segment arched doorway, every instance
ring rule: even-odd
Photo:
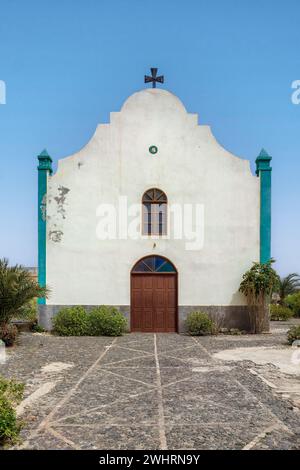
[[[133,267],[131,273],[131,331],[140,332],[177,332],[177,271],[174,265],[165,257],[154,255],[141,258]]]

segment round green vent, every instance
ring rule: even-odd
[[[149,147],[149,152],[153,155],[157,153],[158,152],[158,148],[154,145],[153,145]]]

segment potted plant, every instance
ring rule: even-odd
[[[16,337],[16,327],[10,323],[14,317],[18,317],[19,313],[24,306],[33,299],[37,297],[45,297],[48,293],[48,289],[40,286],[27,270],[20,265],[9,266],[8,259],[4,258],[0,260],[0,339],[3,339],[6,345],[12,345]]]
[[[278,288],[279,282],[279,277],[275,270],[272,268],[273,258],[269,262],[263,263],[255,262],[251,268],[244,274],[239,289],[246,297],[249,309],[250,322],[251,333],[261,333],[264,331],[269,331],[269,306],[272,294]]]

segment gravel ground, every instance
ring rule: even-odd
[[[25,398],[17,410],[24,423],[20,448],[31,449],[272,449],[300,449],[300,412],[298,407],[300,391],[300,375],[287,375],[272,364],[260,364],[250,361],[220,360],[215,357],[216,353],[229,349],[268,347],[286,349],[285,332],[289,324],[276,322],[272,324],[273,334],[206,337],[193,338],[188,336],[173,334],[129,334],[119,338],[91,337],[57,337],[45,334],[23,333],[17,346],[9,350],[7,361],[0,366],[0,373],[8,377],[13,377],[26,383]]]

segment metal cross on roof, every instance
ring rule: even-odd
[[[157,76],[157,74],[158,68],[151,68],[151,76],[144,75],[144,83],[147,83],[152,82],[152,88],[156,88],[156,82],[163,83],[164,83],[164,76]]]

